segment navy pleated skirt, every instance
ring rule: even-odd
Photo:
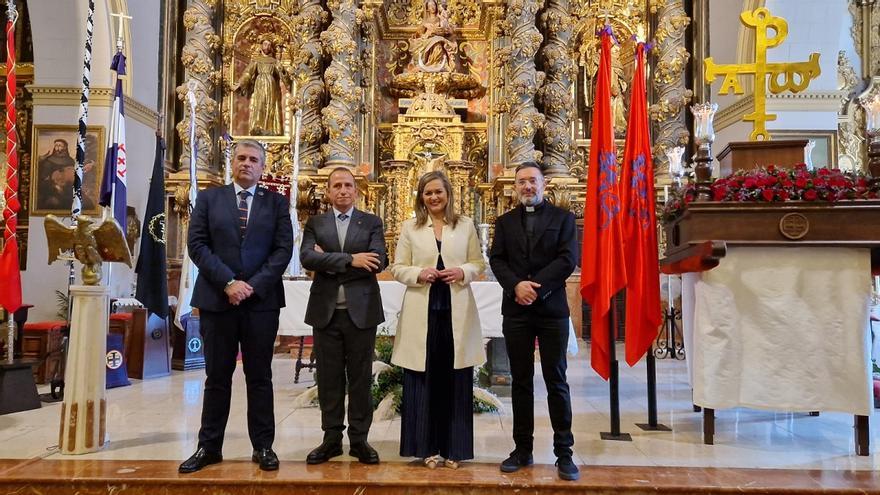
[[[401,409],[401,429],[400,456],[425,458],[438,454],[444,458],[459,461],[473,459],[473,367],[454,369],[454,349],[451,318],[451,309],[429,309],[428,322],[426,372],[404,370],[403,393]]]

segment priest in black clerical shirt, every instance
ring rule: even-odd
[[[539,164],[527,161],[516,168],[515,186],[521,205],[496,219],[494,240],[490,253],[490,267],[504,290],[502,306],[503,328],[512,373],[513,437],[516,448],[501,465],[501,471],[512,472],[533,463],[534,401],[533,379],[534,371],[534,341],[538,339],[543,374],[548,394],[549,413],[554,433],[554,450],[559,478],[566,480],[578,480],[579,469],[572,459],[573,435],[571,431],[572,416],[569,389],[566,379],[567,361],[566,354],[569,332],[569,310],[565,290],[566,280],[575,268],[577,247],[574,215],[545,201],[543,197],[545,180]]]

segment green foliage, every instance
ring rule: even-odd
[[[484,401],[478,397],[475,396],[473,402],[473,412],[479,414],[486,413],[490,413],[497,412],[498,408],[494,404]]]

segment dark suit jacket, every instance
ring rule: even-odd
[[[538,211],[539,216],[535,222],[535,234],[528,247],[524,226],[525,208],[521,205],[496,219],[493,243],[490,252],[490,265],[493,273],[504,290],[502,312],[503,316],[520,316],[533,315],[552,318],[565,318],[570,315],[565,290],[566,281],[577,265],[577,245],[574,214],[546,202]],[[529,306],[519,305],[515,300],[515,285],[524,280],[534,281],[542,285],[537,291],[538,299]]]
[[[354,324],[359,328],[371,328],[384,321],[384,314],[376,274],[387,266],[387,258],[382,221],[376,216],[354,208],[346,234],[344,249],[340,248],[333,209],[329,212],[309,218],[304,229],[300,255],[302,267],[315,272],[305,317],[305,323],[316,328],[327,327],[335,310],[339,284],[343,285],[349,314]],[[380,260],[379,269],[373,272],[351,266],[352,253],[369,252],[378,253]],[[320,254],[314,250],[316,243],[326,252]]]
[[[282,276],[292,256],[292,230],[288,199],[258,186],[252,201],[245,237],[241,240],[239,222],[238,199],[235,194],[234,185],[206,189],[199,193],[189,226],[188,241],[189,255],[199,270],[192,300],[192,306],[209,311],[224,311],[232,308],[224,291],[226,285],[232,278],[245,281],[254,288],[254,294],[242,303],[241,308],[253,310],[275,310],[285,306]]]

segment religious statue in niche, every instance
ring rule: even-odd
[[[453,73],[455,66],[455,57],[458,51],[458,44],[451,39],[454,27],[449,21],[447,9],[436,0],[427,0],[425,4],[425,12],[421,23],[411,43],[417,66],[421,71],[432,73],[447,71]]]
[[[289,87],[291,82],[290,76],[276,56],[275,43],[267,37],[261,40],[258,53],[253,56],[236,83],[232,87],[233,91],[238,91],[248,97],[248,106],[249,110],[247,131],[249,135],[258,136],[278,136],[284,133],[283,119],[284,113],[283,105],[284,95],[283,84]]]

